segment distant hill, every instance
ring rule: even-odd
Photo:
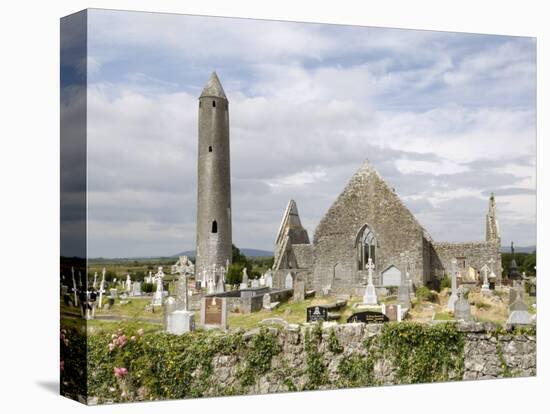
[[[246,248],[241,248],[240,250],[241,254],[242,254],[248,257],[269,257],[273,256],[273,252],[272,251],[268,251],[256,249]],[[176,254],[170,257],[177,257],[182,256],[195,257],[195,252],[194,250],[192,251],[186,251]]]
[[[535,251],[536,251],[536,246],[532,245],[534,246],[514,246],[514,249],[516,253],[531,253]],[[501,246],[501,252],[504,253],[511,253],[511,251],[510,246]]]

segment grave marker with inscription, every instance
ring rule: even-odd
[[[307,315],[306,320],[307,322],[328,321],[328,310],[326,307],[322,306],[313,306],[307,308]]]
[[[347,322],[350,323],[360,322],[368,324],[389,322],[389,318],[381,312],[369,311],[359,312],[355,313],[348,318]]]

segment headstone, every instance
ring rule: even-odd
[[[468,300],[464,296],[465,292],[463,287],[460,287],[458,290],[459,297],[455,303],[454,316],[456,320],[471,321],[472,319],[471,310],[471,306]]]
[[[385,306],[385,314],[388,318],[389,321],[400,321],[400,305],[396,304],[390,304]]]
[[[372,272],[375,266],[374,265],[371,258],[368,258],[368,262],[366,266],[368,273],[368,278],[367,285],[364,296],[363,301],[364,304],[372,305],[376,305],[378,303],[377,300],[376,291],[373,282]]]
[[[273,279],[271,271],[268,271],[266,275],[266,281],[265,283],[267,287],[272,288],[273,286]]]
[[[308,322],[327,321],[329,320],[328,315],[328,310],[326,307],[322,306],[311,306],[313,307],[308,307],[306,311],[306,321]]]
[[[330,293],[331,289],[331,285],[329,284],[330,285],[326,285],[322,287],[322,292],[323,296],[328,296]]]
[[[454,312],[455,304],[458,299],[457,290],[457,260],[458,259],[454,258],[451,261],[451,295],[448,302],[447,309],[450,311]]]
[[[125,289],[126,292],[130,293],[132,290],[132,283],[131,278],[129,274],[127,274]]]
[[[227,305],[226,298],[208,297],[203,297],[201,300],[201,323],[205,329],[218,328],[227,329]]]
[[[293,289],[293,278],[291,273],[290,272],[286,275],[285,280],[285,289]]]
[[[97,288],[97,272],[94,272],[94,277],[92,286],[94,290],[95,289]]]
[[[141,282],[135,281],[132,285],[132,296],[141,296]]]
[[[257,288],[260,287],[260,284],[258,279],[252,279],[251,283],[251,287],[253,288]]]
[[[392,265],[390,267],[385,270],[382,274],[382,285],[386,287],[389,286],[399,286],[401,283],[401,272],[396,266]]]
[[[245,267],[242,272],[242,284],[246,284],[248,287],[248,279],[247,268]]]
[[[265,276],[266,275],[262,274],[259,280],[259,283],[261,287],[267,286],[266,285],[266,283]]]
[[[115,298],[115,300],[118,296],[118,290],[116,288],[112,288],[108,291],[110,292],[110,297]]]
[[[299,302],[304,300],[305,298],[305,282],[303,281],[297,281],[294,283],[293,300],[295,302]]]
[[[389,322],[389,318],[381,312],[369,311],[358,312],[353,314],[348,318],[347,323],[353,323],[360,322],[368,324],[377,323],[382,323]]]
[[[271,306],[271,295],[268,293],[267,293],[263,295],[263,308],[266,309],[271,309],[270,304]]]

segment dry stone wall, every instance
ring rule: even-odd
[[[369,368],[369,358],[375,358],[365,344],[381,334],[383,325],[368,325],[357,323],[322,328],[320,341],[316,345],[315,354],[327,380],[311,388],[311,369],[313,357],[308,347],[308,327],[290,327],[275,332],[281,350],[272,359],[270,369],[258,378],[245,392],[249,394],[284,392],[295,390],[339,388],[343,386],[388,385],[403,383],[399,378],[399,368],[389,359],[377,359],[373,366]],[[464,323],[457,326],[457,330],[463,335],[464,346],[462,370],[459,377],[450,377],[451,380],[491,379],[509,377],[524,377],[536,375],[536,336],[531,333],[504,332],[492,324],[474,323]],[[211,392],[221,389],[234,389],[239,387],[239,357],[220,356],[215,358],[213,376],[218,383],[212,386]],[[247,335],[251,339],[256,333],[250,331]],[[361,378],[368,383],[361,383]],[[369,369],[371,377],[367,378]]]

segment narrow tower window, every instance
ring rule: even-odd
[[[213,107],[216,107],[216,103],[214,100],[212,103]]]
[[[199,101],[199,107],[203,106],[202,105],[202,102]]]
[[[214,233],[217,233],[217,221],[214,220],[212,223],[212,231],[210,232]]]
[[[212,152],[212,146],[209,146],[208,149],[209,152]]]

